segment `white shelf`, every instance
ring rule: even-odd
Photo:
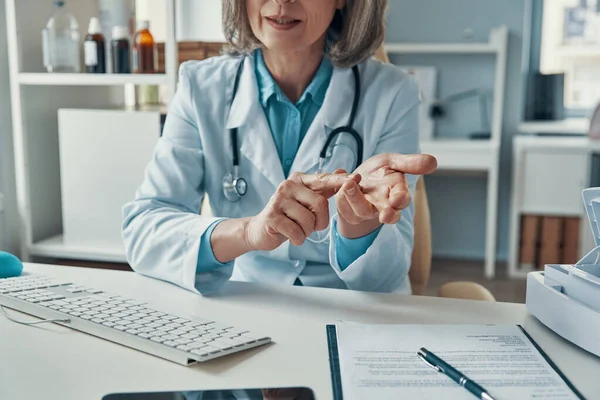
[[[487,43],[446,43],[415,44],[407,43],[386,43],[385,47],[387,52],[393,54],[495,54],[499,51],[498,47]]]
[[[20,85],[42,85],[59,86],[63,85],[76,86],[116,86],[129,84],[142,85],[165,85],[169,84],[167,75],[163,74],[97,74],[75,73],[18,73],[18,81]]]
[[[421,142],[421,152],[433,155],[438,159],[438,171],[448,170],[459,171],[490,171],[497,163],[497,158],[499,151],[499,145],[495,142],[489,140],[439,139],[438,140],[426,141]]]
[[[577,45],[569,46],[565,45],[563,46],[559,46],[556,51],[557,55],[563,57],[600,57],[600,46],[596,45],[583,45]]]
[[[590,120],[586,118],[569,118],[564,120],[552,121],[528,121],[520,123],[518,128],[520,133],[527,134],[564,134],[583,135],[587,135],[590,125]]]
[[[92,243],[72,244],[64,244],[63,235],[57,235],[33,244],[29,248],[29,253],[36,256],[43,257],[73,259],[106,262],[126,263],[126,259],[125,252],[122,246]]]

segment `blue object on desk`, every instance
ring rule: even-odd
[[[0,252],[0,279],[7,278],[16,277],[21,275],[23,268],[22,262],[15,256],[9,253],[5,252]]]
[[[479,399],[486,400],[494,400],[490,394],[482,387],[473,381],[431,352],[424,348],[421,348],[417,353],[419,358],[436,371],[445,375],[467,390]]]

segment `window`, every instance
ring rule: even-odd
[[[571,109],[590,109],[595,107],[600,100],[600,0],[544,0],[540,60],[540,72],[544,74],[565,73],[565,107]]]

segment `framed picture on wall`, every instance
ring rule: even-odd
[[[398,65],[399,68],[406,73],[415,77],[420,87],[420,98],[421,102],[420,109],[419,127],[420,131],[420,137],[421,141],[428,141],[434,139],[435,121],[429,116],[429,111],[436,98],[437,86],[437,68],[430,66],[408,66]]]

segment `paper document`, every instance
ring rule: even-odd
[[[417,357],[417,351],[423,346],[488,390],[495,399],[549,399],[556,400],[579,399],[576,395],[532,343],[519,326],[495,325],[460,326],[442,325],[365,325],[350,323],[338,323],[336,327],[341,385],[344,400],[365,399],[415,399],[474,400],[474,396],[446,376],[433,370]]]

